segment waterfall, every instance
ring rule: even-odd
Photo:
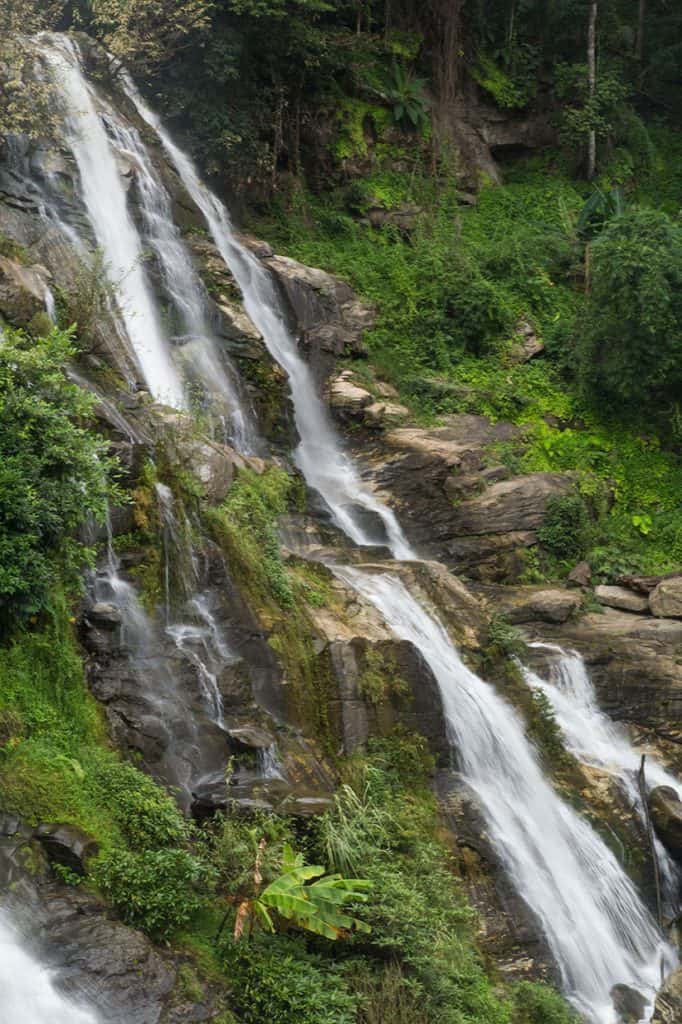
[[[81,1008],[58,992],[55,986],[53,974],[38,963],[23,947],[19,937],[4,913],[0,911],[0,1024],[74,1024],[97,1024],[97,1017],[91,1011]]]
[[[333,570],[380,611],[396,636],[409,641],[419,650],[438,681],[451,738],[467,781],[480,799],[495,847],[513,882],[542,925],[559,969],[566,994],[592,1024],[617,1024],[610,992],[615,984],[629,984],[642,992],[652,1006],[662,966],[671,967],[675,957],[618,861],[586,821],[561,800],[543,776],[537,757],[514,710],[464,665],[441,624],[410,595],[400,580],[388,574],[377,576],[357,569],[337,567]],[[190,159],[178,148],[128,78],[124,86],[143,119],[154,129],[190,195],[203,213],[214,241],[242,290],[245,307],[272,355],[288,374],[299,438],[295,459],[309,486],[322,496],[337,525],[358,545],[373,543],[357,512],[363,509],[380,518],[395,559],[415,558],[394,514],[363,486],[356,465],[342,449],[307,367],[288,328],[272,277],[236,237],[225,208],[200,179]]]
[[[675,960],[619,862],[591,827],[557,795],[545,778],[518,715],[498,694],[464,665],[441,623],[412,597],[398,578],[337,567],[334,572],[378,608],[399,638],[410,641],[420,651],[438,682],[450,736],[466,781],[478,797],[496,849],[513,882],[541,922],[560,971],[564,990],[577,1009],[595,1024],[614,1024],[617,1020],[610,997],[611,988],[620,982],[638,989],[652,1005],[660,978],[661,957],[669,968]]]
[[[154,129],[189,194],[204,216],[215,244],[240,287],[246,311],[260,332],[271,355],[287,373],[292,394],[299,444],[295,454],[296,461],[310,487],[322,496],[337,526],[356,543],[362,545],[376,544],[381,538],[373,537],[358,519],[357,510],[362,509],[381,520],[394,557],[408,559],[415,557],[393,513],[362,485],[353,460],[342,450],[325,406],[317,394],[309,367],[298,353],[296,343],[286,324],[272,279],[256,258],[238,242],[224,206],[202,181],[189,157],[174,143],[153,111],[146,105],[129,77],[121,76],[124,88],[143,119]]]
[[[525,666],[521,666],[526,681],[534,689],[543,692],[549,700],[564,738],[565,745],[578,761],[606,772],[617,780],[631,805],[644,817],[637,776],[640,766],[641,752],[632,743],[625,728],[612,720],[600,709],[589,673],[582,657],[575,651],[567,652],[557,645],[534,642],[529,647],[547,652],[551,660],[548,681]],[[680,876],[679,869],[662,844],[655,838],[657,856],[663,877],[664,896],[676,917],[679,909],[679,896]],[[651,756],[646,757],[646,781],[648,789],[660,786],[668,786],[680,792],[680,783]]]
[[[40,36],[41,52],[60,91],[66,114],[64,128],[66,140],[75,158],[79,170],[83,197],[96,238],[105,258],[108,272],[117,289],[118,299],[126,330],[148,387],[155,398],[179,408],[186,405],[182,383],[171,359],[155,304],[151,287],[142,261],[143,251],[140,238],[128,210],[126,192],[116,161],[116,156],[104,126],[97,97],[82,73],[80,56],[75,43],[66,36]]]
[[[396,576],[336,566],[334,572],[381,613],[397,638],[413,643],[437,679],[450,737],[465,780],[479,799],[493,843],[513,883],[543,927],[568,997],[592,1024],[617,1024],[610,991],[615,984],[632,985],[652,1004],[662,965],[670,968],[675,958],[618,861],[589,825],[559,797],[543,775],[537,756],[514,709],[464,664],[439,620],[415,599]],[[184,391],[160,324],[149,281],[139,259],[143,242],[130,216],[111,135],[137,159],[145,230],[160,265],[166,290],[190,336],[207,334],[200,291],[186,274],[182,245],[139,136],[121,130],[120,119],[104,106],[83,77],[77,48],[67,40],[43,37],[44,56],[61,86],[67,110],[67,138],[79,167],[84,199],[96,236],[120,290],[123,318],[147,382],[156,397],[182,406]],[[395,559],[416,558],[394,514],[363,483],[357,466],[343,449],[287,323],[272,276],[237,239],[224,206],[201,181],[191,160],[177,147],[124,72],[119,81],[143,120],[155,131],[193,201],[202,212],[216,244],[241,289],[246,310],[263,337],[270,353],[288,374],[299,438],[295,458],[309,486],[323,498],[336,525],[360,546],[377,543],[366,524],[368,512],[380,523]],[[163,635],[172,639],[177,653],[202,666],[199,678],[212,727],[222,722],[216,668],[229,654],[205,602],[195,593],[187,622],[166,622],[165,634],[158,632],[142,608],[132,587],[121,578],[111,548],[109,566],[100,577],[96,596],[114,601],[122,612],[123,629],[152,719],[168,730],[171,752],[175,752],[176,726],[187,749],[198,750],[207,742],[192,719],[181,687],[155,649]],[[179,787],[186,794],[192,781],[189,759],[180,751]],[[268,751],[262,764],[278,771]],[[158,492],[169,517],[168,495]],[[102,117],[110,119],[108,135]]]

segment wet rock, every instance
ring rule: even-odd
[[[658,618],[675,618],[682,619],[682,575],[673,578],[663,579],[650,594],[649,601],[652,613]]]
[[[35,316],[44,312],[47,284],[50,274],[41,266],[28,267],[0,255],[0,313],[17,327],[28,327]]]
[[[651,1024],[679,1024],[682,1019],[682,968],[678,968],[667,979],[657,997]]]
[[[89,622],[95,624],[97,627],[112,630],[117,629],[120,625],[122,618],[120,610],[112,604],[104,602],[96,602],[87,609],[86,615]]]
[[[600,585],[595,588],[595,596],[600,603],[606,606],[635,613],[645,613],[649,611],[649,601],[647,597],[620,586],[614,586]]]
[[[337,359],[343,355],[366,356],[366,350],[363,340],[364,332],[372,327],[375,321],[375,309],[359,299],[348,284],[322,270],[305,266],[289,258],[276,255],[263,260],[274,276],[288,305],[292,323],[300,338],[317,383],[321,387],[332,371]]]
[[[258,726],[251,724],[244,724],[234,727],[228,727],[226,731],[231,740],[240,748],[246,750],[262,750],[272,746],[274,742],[274,738],[270,732]]]
[[[625,984],[616,984],[611,990],[611,996],[613,1004],[622,1024],[638,1024],[644,1017],[647,1006],[647,1000],[636,990]]]
[[[592,579],[592,572],[590,564],[586,561],[581,561],[571,570],[568,576],[568,581],[570,585],[581,587],[589,587]]]
[[[675,859],[682,863],[682,802],[678,794],[672,787],[660,786],[652,790],[649,796],[649,807],[652,823],[657,834],[666,848]]]
[[[35,835],[43,847],[50,861],[64,866],[80,875],[86,875],[86,861],[97,854],[99,848],[95,839],[75,826],[66,824],[42,824],[37,828]]]

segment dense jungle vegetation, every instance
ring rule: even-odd
[[[0,0],[0,67],[8,85],[0,97],[0,138],[18,130],[38,137],[57,115],[46,83],[20,81],[27,58],[23,34],[51,28],[85,31],[123,60],[250,229],[285,254],[339,274],[378,307],[378,321],[367,339],[370,358],[353,369],[390,380],[418,420],[431,424],[447,413],[474,412],[522,425],[523,439],[495,453],[515,471],[576,471],[577,493],[556,504],[525,570],[526,582],[563,578],[579,558],[588,557],[597,578],[612,582],[619,574],[665,572],[682,564],[682,7],[674,0],[63,0]],[[566,1024],[575,1018],[550,987],[529,983],[507,985],[477,951],[475,918],[453,873],[453,854],[429,786],[430,759],[420,739],[400,733],[337,765],[342,783],[334,808],[312,826],[284,818],[222,819],[211,830],[188,824],[167,794],[111,749],[100,712],[87,690],[73,627],[79,572],[95,553],[74,536],[93,517],[102,521],[108,497],[121,497],[115,467],[91,427],[91,402],[64,375],[78,338],[57,328],[39,339],[8,330],[0,350],[0,806],[31,821],[71,821],[96,837],[101,850],[88,879],[130,923],[188,953],[188,991],[195,971],[227,984],[230,994],[221,1022],[328,1024]],[[300,582],[279,561],[272,523],[292,500],[280,478],[245,475],[207,526],[227,549],[248,560],[243,575],[285,614],[301,599]],[[259,903],[254,864],[268,886],[283,877],[292,850],[307,865],[372,883],[353,889],[344,907],[311,897],[310,876],[295,879],[297,905]],[[466,125],[480,119],[530,125],[537,142],[495,147],[486,168],[460,146]],[[545,347],[540,357],[521,363],[513,354],[526,324]],[[260,926],[237,944],[232,939],[235,912],[244,904]]]

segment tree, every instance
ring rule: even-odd
[[[291,922],[298,927],[333,940],[353,931],[370,931],[370,927],[344,910],[348,902],[367,902],[366,891],[372,886],[369,881],[361,879],[345,879],[339,874],[326,874],[324,867],[305,864],[302,855],[296,854],[288,843],[283,844],[281,874],[261,891],[262,880],[261,869],[266,843],[262,838],[258,844],[253,875],[254,895],[239,904],[235,922],[234,935],[235,940],[251,934],[256,923],[269,932],[275,932],[275,921],[277,916]]]
[[[76,585],[87,550],[76,538],[76,531],[91,517],[104,518],[108,494],[107,475],[113,464],[105,457],[105,444],[83,425],[92,412],[93,398],[67,379],[64,367],[74,353],[70,335],[54,329],[48,337],[33,341],[20,332],[5,331],[0,347],[0,625],[39,611],[49,603],[51,588],[60,583]]]
[[[0,65],[2,80],[0,91],[0,138],[13,133],[22,133],[32,136],[46,134],[56,121],[51,86],[30,72],[32,53],[28,38],[40,30],[53,27],[57,24],[64,5],[63,0],[0,0]]]
[[[92,26],[106,47],[131,68],[149,73],[160,65],[170,62],[177,53],[196,40],[197,36],[209,27],[213,0],[89,0]]]
[[[588,25],[587,44],[588,90],[589,102],[594,103],[596,92],[596,33],[597,11],[597,0],[590,0]],[[596,167],[596,128],[592,125],[588,135],[587,180],[593,180]]]
[[[679,397],[682,380],[682,228],[662,212],[646,209],[634,209],[610,222],[592,244],[591,291],[584,319],[580,351],[581,376],[592,392],[630,407],[645,402],[651,404],[655,416],[655,402],[665,406]]]

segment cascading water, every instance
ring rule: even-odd
[[[516,886],[540,920],[557,961],[566,993],[593,1024],[616,1024],[610,988],[619,983],[639,988],[651,1005],[663,969],[673,965],[674,956],[620,865],[590,826],[562,802],[546,780],[515,712],[464,665],[442,626],[390,575],[375,576],[357,569],[335,567],[334,571],[380,610],[395,634],[415,644],[438,680],[452,738],[466,778],[481,800],[496,847]],[[140,114],[156,132],[193,200],[203,212],[214,241],[241,288],[246,309],[263,336],[270,353],[288,373],[300,441],[295,458],[310,487],[322,495],[337,525],[358,545],[373,543],[357,516],[357,509],[369,510],[382,521],[394,558],[415,558],[393,513],[363,487],[355,465],[341,448],[308,369],[285,322],[273,281],[257,260],[236,239],[225,208],[200,180],[191,160],[175,145],[128,79],[127,89]]]
[[[386,575],[372,575],[357,569],[336,567],[335,572],[380,610],[396,635],[415,644],[438,681],[449,731],[465,778],[478,797],[497,850],[514,883],[541,922],[560,971],[565,991],[578,1010],[596,1024],[617,1024],[610,993],[614,984],[633,986],[652,1003],[661,975],[661,963],[670,968],[675,959],[618,861],[589,825],[561,800],[544,778],[534,750],[525,738],[523,726],[513,709],[463,664],[442,625],[409,594],[399,579]]]
[[[94,1013],[78,1006],[57,991],[52,973],[43,967],[24,949],[19,936],[4,913],[0,912],[0,1024],[74,1024],[97,1024],[98,1018]]]
[[[644,816],[637,777],[641,760],[641,752],[632,744],[625,728],[611,720],[599,707],[594,687],[583,659],[577,652],[567,652],[557,645],[537,642],[528,646],[547,653],[549,660],[549,680],[544,679],[526,666],[522,666],[524,677],[531,687],[544,693],[550,701],[563,735],[567,749],[582,763],[601,769],[617,779],[632,806]],[[655,839],[658,863],[662,869],[664,894],[675,917],[679,910],[680,871],[661,843]],[[646,781],[648,789],[660,786],[668,786],[680,792],[679,782],[652,757],[646,756]]]
[[[295,455],[297,463],[310,487],[322,496],[338,526],[356,543],[362,545],[374,544],[383,538],[372,537],[359,521],[355,510],[364,509],[381,521],[394,557],[408,559],[415,557],[393,513],[363,486],[353,461],[342,451],[325,407],[317,394],[309,368],[298,353],[296,343],[285,322],[273,283],[269,275],[254,256],[237,241],[225,207],[203,183],[189,157],[175,145],[158,118],[144,102],[130,79],[123,77],[123,83],[128,95],[143,119],[154,129],[189,194],[203,214],[216,245],[239,285],[247,312],[262,335],[271,355],[288,374],[300,442]]]
[[[155,398],[179,408],[185,405],[184,389],[170,356],[148,279],[142,261],[143,247],[127,207],[126,193],[116,162],[115,153],[105,130],[95,94],[82,73],[80,56],[76,44],[66,36],[40,36],[40,50],[58,87],[65,109],[64,133],[79,168],[83,197],[97,241],[103,252],[109,274],[117,289],[119,302],[127,333],[136,355],[145,380]]]
[[[130,160],[133,166],[145,228],[145,240],[156,255],[166,291],[174,311],[178,329],[173,338],[181,361],[207,392],[207,409],[219,414],[222,406],[231,425],[228,438],[238,450],[248,453],[256,450],[257,438],[251,416],[234,371],[225,368],[218,355],[218,343],[212,329],[205,290],[173,218],[171,200],[154,167],[147,150],[135,128],[111,117],[108,122],[109,131],[121,155]]]
[[[397,637],[414,643],[438,681],[450,732],[466,780],[481,801],[493,841],[515,885],[542,924],[570,998],[593,1024],[616,1024],[610,993],[613,984],[626,983],[641,991],[651,1003],[663,967],[671,966],[675,958],[618,862],[587,823],[559,798],[544,778],[534,751],[514,710],[463,664],[440,622],[412,597],[397,577],[338,566],[333,571],[381,612]],[[395,558],[415,558],[393,513],[363,485],[355,464],[343,451],[285,319],[271,276],[236,238],[225,208],[200,180],[192,163],[168,136],[156,115],[145,105],[129,79],[121,75],[123,86],[141,116],[156,132],[192,198],[205,217],[214,240],[242,290],[245,306],[275,359],[288,372],[300,441],[295,457],[310,487],[323,497],[337,525],[360,546],[376,543],[358,513],[369,512],[381,522]],[[140,238],[127,211],[125,191],[117,171],[112,143],[104,128],[96,96],[84,80],[77,51],[72,43],[50,37],[42,41],[44,55],[60,84],[67,108],[67,136],[80,170],[84,197],[98,241],[120,284],[126,325],[149,385],[156,396],[181,406],[184,393],[160,328],[146,274],[139,263]],[[131,587],[121,579],[113,558],[104,579],[107,596],[119,606],[134,656],[139,658],[157,702],[156,713],[167,720],[178,713],[174,704],[168,713],[157,703],[174,699],[172,678],[150,670],[156,660],[148,648],[154,632]],[[197,655],[207,667],[200,645],[218,649],[210,616],[203,619],[197,607],[192,637],[183,623],[166,625],[179,653]],[[147,221],[148,234],[158,241],[157,257],[174,242],[172,230]],[[165,265],[166,287],[172,293],[170,266]],[[213,722],[223,710],[213,706]],[[206,679],[216,675],[208,664]]]

